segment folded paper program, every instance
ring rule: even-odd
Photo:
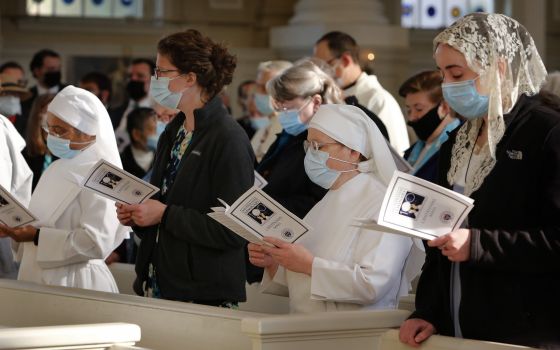
[[[372,230],[405,235],[429,240],[450,232],[461,227],[468,214],[472,210],[474,201],[470,198],[417,177],[396,170],[385,194],[378,219],[360,218],[355,218],[356,226]]]
[[[292,244],[311,229],[305,222],[283,207],[260,189],[256,187],[252,187],[230,206],[223,201],[218,199],[225,207],[212,207],[213,212],[207,214],[212,218],[226,227],[236,234],[253,243],[264,244],[263,238],[267,236],[276,237]]]

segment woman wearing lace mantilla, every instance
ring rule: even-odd
[[[439,183],[463,193],[475,199],[475,206],[464,227],[428,242],[427,258],[417,290],[416,310],[401,327],[400,340],[415,347],[434,333],[451,336],[511,343],[547,348],[560,346],[559,321],[560,302],[557,296],[560,292],[560,147],[560,105],[554,97],[539,90],[546,77],[546,71],[530,35],[522,25],[507,16],[496,14],[475,13],[466,16],[434,38],[434,57],[443,77],[444,98],[453,110],[469,120],[451,134],[448,142],[441,147]]]

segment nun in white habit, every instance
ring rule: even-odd
[[[42,176],[32,196],[29,208],[39,219],[36,225],[16,229],[0,226],[0,233],[10,236],[14,241],[19,242],[18,254],[21,258],[21,262],[18,279],[42,284],[72,287],[111,292],[118,292],[117,286],[104,260],[122,241],[127,235],[127,231],[118,221],[114,214],[114,202],[81,188],[80,184],[87,172],[98,160],[102,158],[120,167],[121,163],[110,119],[105,108],[96,96],[85,90],[69,85],[55,96],[48,108],[46,128],[48,132],[47,145],[52,153],[60,158],[50,166]]]
[[[399,297],[408,294],[410,280],[420,271],[420,264],[404,269],[414,243],[411,239],[403,236],[361,229],[353,226],[353,219],[359,217],[377,218],[387,186],[396,167],[382,135],[373,122],[358,108],[351,105],[322,105],[310,123],[306,148],[305,169],[311,180],[330,190],[325,196],[308,214],[304,219],[313,228],[295,244],[289,244],[270,237],[264,239],[277,247],[270,247],[251,244],[249,248],[251,263],[266,268],[260,290],[266,293],[289,295],[291,312],[306,313],[339,310],[372,309],[389,309],[397,307]]]
[[[31,186],[33,174],[21,153],[25,146],[25,142],[10,121],[2,115],[0,116],[0,184],[25,206],[29,204],[31,193]],[[17,265],[14,260],[9,237],[4,237],[0,232],[0,278],[6,278],[15,279],[17,276]]]

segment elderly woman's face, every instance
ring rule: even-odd
[[[352,163],[360,163],[360,153],[349,148],[338,142],[322,132],[311,127],[308,131],[308,135],[307,140],[310,142],[315,142],[319,145],[319,150],[328,153],[330,157],[346,161]],[[329,168],[337,171],[352,170],[356,170],[356,165],[351,164],[339,161],[329,158],[326,164]]]
[[[91,141],[95,140],[95,136],[88,135],[78,130],[67,123],[50,112],[47,112],[46,128],[47,128],[49,134],[64,139],[70,140],[70,148],[76,150],[84,149],[90,145]]]
[[[470,69],[463,54],[450,46],[446,44],[439,44],[434,54],[435,60],[438,68],[442,74],[443,79],[443,83],[452,83],[475,79],[475,84],[476,87],[479,93],[483,93],[480,84],[480,79],[475,78],[479,77],[477,73]]]

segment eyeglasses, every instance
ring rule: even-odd
[[[61,138],[66,135],[70,132],[70,130],[66,130],[58,126],[50,126],[46,123],[43,123],[41,126],[43,130],[44,131],[48,134],[52,135],[56,137]]]
[[[293,110],[298,112],[298,113],[300,112],[311,102],[312,98],[308,97],[306,97],[304,101],[307,101],[299,108],[293,108],[281,107],[277,105],[279,104],[275,104],[275,108],[274,108],[276,112],[283,112]]]
[[[317,151],[321,149],[323,147],[327,145],[334,144],[340,144],[337,142],[332,142],[320,143],[316,141],[313,140],[313,141],[304,140],[303,143],[304,151],[307,152],[311,147],[315,150]]]
[[[158,67],[156,67],[155,70],[155,75],[156,80],[160,78],[162,74],[164,74],[172,72],[180,72],[180,70],[176,69],[161,69]]]

